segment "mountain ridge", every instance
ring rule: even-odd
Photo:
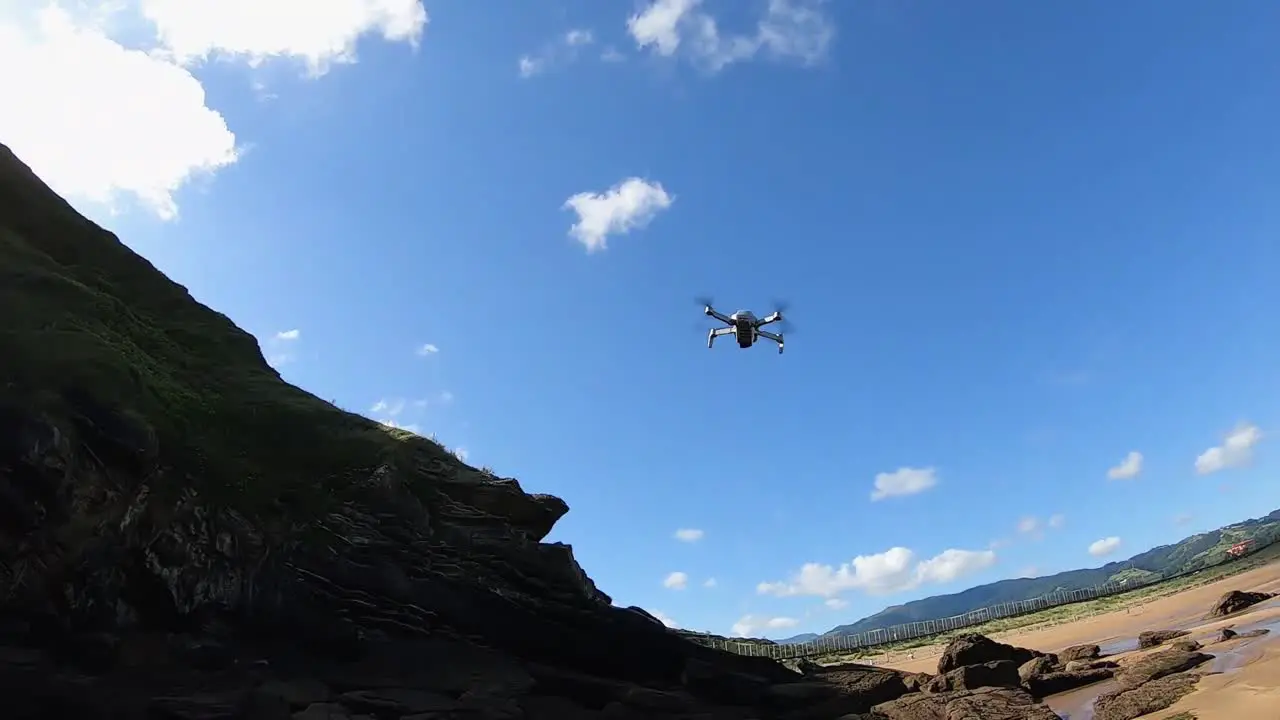
[[[1099,567],[1070,570],[1043,577],[1006,579],[969,588],[960,592],[927,597],[892,606],[854,622],[837,626],[816,636],[823,637],[848,636],[907,623],[939,619],[968,612],[1000,603],[1030,599],[1059,589],[1073,590],[1131,577],[1142,577],[1157,574],[1172,576],[1203,569],[1219,562],[1230,545],[1243,540],[1253,540],[1263,545],[1280,539],[1280,508],[1264,516],[1245,520],[1213,530],[1189,536],[1176,543],[1158,546],[1124,560],[1107,563]],[[784,643],[804,642],[809,633],[778,641]]]

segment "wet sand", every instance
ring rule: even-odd
[[[1280,593],[1280,561],[1241,574],[1125,610],[1119,610],[1052,627],[1020,629],[994,635],[999,641],[1052,653],[1075,644],[1098,643],[1105,653],[1122,657],[1147,651],[1136,651],[1136,635],[1145,630],[1175,629],[1190,630],[1189,638],[1200,641],[1215,659],[1201,670],[1220,673],[1203,678],[1194,692],[1172,707],[1149,717],[1163,718],[1182,710],[1193,711],[1200,720],[1280,720],[1280,597],[1225,619],[1206,621],[1205,616],[1212,604],[1229,590],[1259,591]],[[1053,709],[1071,720],[1090,720],[1092,700],[1110,688],[1105,682],[1048,699]],[[914,672],[934,672],[943,644],[915,649],[915,658],[894,657],[882,663],[887,666]],[[1230,626],[1241,632],[1264,627],[1272,631],[1263,637],[1216,643],[1220,628]]]

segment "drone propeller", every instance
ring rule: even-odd
[[[783,300],[774,300],[770,304],[774,311],[782,315],[782,319],[776,324],[777,331],[784,334],[794,334],[795,328],[786,316],[790,306],[789,301]]]
[[[700,307],[704,308],[710,306],[714,306],[714,302],[712,297],[705,295],[701,295],[694,298],[695,302],[697,302]]]

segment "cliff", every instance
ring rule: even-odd
[[[7,716],[168,717],[238,717],[276,671],[327,687],[314,702],[324,704],[342,690],[366,694],[390,685],[439,694],[434,704],[495,707],[526,697],[560,697],[584,712],[618,703],[637,688],[665,688],[694,709],[716,695],[716,683],[789,681],[799,677],[774,662],[719,653],[687,641],[643,613],[612,606],[574,560],[570,546],[541,542],[569,507],[557,497],[526,493],[514,479],[496,479],[467,465],[433,442],[344,411],[286,382],[266,363],[254,338],[211,309],[58,197],[5,147],[0,146],[0,583],[0,686]],[[191,699],[192,688],[223,687],[215,699]]]

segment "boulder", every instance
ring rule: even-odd
[[[1155,647],[1174,639],[1188,635],[1189,631],[1179,630],[1153,630],[1141,632],[1138,637],[1138,644],[1139,648],[1143,649]]]
[[[1202,645],[1198,641],[1188,638],[1184,638],[1173,641],[1170,645],[1172,648],[1188,652],[1193,652],[1201,649]]]
[[[1024,682],[1024,686],[1034,697],[1041,698],[1111,679],[1116,671],[1109,668],[1087,668],[1085,669],[1056,671],[1034,676]]]
[[[1032,677],[1054,671],[1056,666],[1048,656],[1039,656],[1031,659],[1021,665],[1018,669],[1018,673],[1020,680],[1024,683]]]
[[[1269,628],[1259,628],[1241,633],[1229,628],[1222,628],[1217,642],[1225,642],[1238,639],[1244,639],[1260,637],[1270,632]]]
[[[1044,654],[1036,651],[1017,647],[994,641],[980,634],[971,634],[959,635],[949,642],[938,662],[938,673],[943,674],[966,665],[976,665],[997,661],[1008,661],[1014,663],[1015,669],[1033,658]]]
[[[1060,720],[1057,714],[1046,706],[1037,702],[1029,693],[1019,688],[989,688],[935,694],[910,694],[896,700],[873,706],[871,717],[878,720]]]
[[[974,690],[984,687],[1016,687],[1020,684],[1019,667],[1011,661],[1001,660],[974,665],[966,665],[933,677],[922,689],[924,692],[939,693],[961,690]]]
[[[1134,657],[1122,665],[1116,672],[1116,678],[1123,687],[1135,687],[1162,677],[1190,670],[1210,660],[1213,656],[1200,652],[1191,652],[1175,649],[1169,649]]]
[[[1080,660],[1093,660],[1101,657],[1101,650],[1099,645],[1093,644],[1081,644],[1068,647],[1062,650],[1057,653],[1059,660],[1063,663]]]
[[[1256,604],[1264,602],[1273,598],[1275,594],[1263,592],[1252,592],[1236,590],[1227,592],[1216,601],[1208,613],[1208,617],[1221,617],[1233,614],[1241,611]]]
[[[1200,676],[1192,673],[1180,673],[1158,678],[1134,687],[1125,687],[1099,696],[1094,705],[1094,720],[1133,720],[1170,707],[1180,699],[1194,690]]]

